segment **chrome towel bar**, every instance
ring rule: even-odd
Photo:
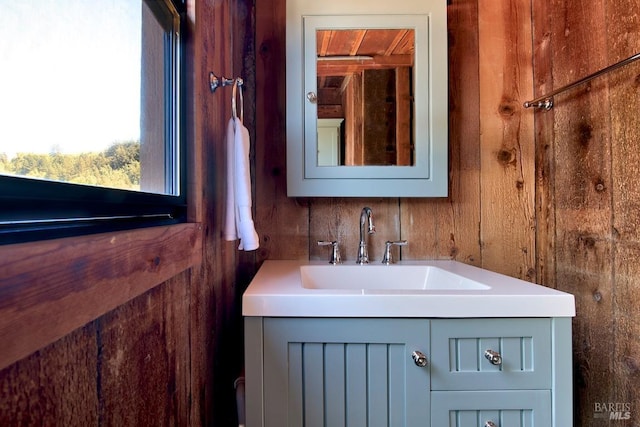
[[[616,63],[600,70],[572,83],[568,84],[545,95],[537,98],[533,100],[524,102],[523,106],[526,108],[534,107],[535,108],[539,108],[549,111],[553,106],[554,102],[553,97],[558,94],[564,92],[589,81],[604,74],[617,69],[637,60],[640,59],[640,52],[630,57]]]

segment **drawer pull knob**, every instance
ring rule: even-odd
[[[421,367],[425,367],[428,365],[428,361],[426,356],[421,352],[417,350],[412,352],[412,357],[416,366]]]
[[[502,357],[499,353],[489,349],[490,350],[486,350],[484,354],[486,359],[489,360],[490,363],[494,365],[501,365],[502,363]]]
[[[485,426],[483,427],[497,427],[497,426],[494,422],[490,421],[486,421]]]

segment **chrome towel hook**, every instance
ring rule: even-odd
[[[209,77],[210,89],[212,93],[215,93],[216,89],[220,87],[223,87],[234,84],[234,80],[223,77],[219,77],[214,74],[216,73],[210,72]]]
[[[223,87],[233,85],[237,82],[240,87],[244,84],[243,79],[239,77],[235,79],[227,78],[223,76],[218,77],[214,72],[210,72],[209,75],[210,90],[213,94],[219,87]]]

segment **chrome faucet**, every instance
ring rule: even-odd
[[[358,264],[364,264],[368,263],[368,255],[367,244],[365,238],[365,223],[367,224],[367,228],[368,234],[375,234],[375,227],[373,223],[373,219],[372,210],[368,207],[364,207],[361,212],[360,217],[359,223],[360,229],[360,239],[358,252],[356,262]]]

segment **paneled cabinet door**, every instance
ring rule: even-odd
[[[547,390],[510,390],[508,391],[440,391],[432,392],[432,426],[445,427],[546,427],[551,426],[551,392]]]
[[[348,427],[410,427],[428,426],[430,421],[429,365],[422,366],[411,357],[414,350],[429,356],[429,321],[422,319],[317,319],[266,318],[264,322],[264,417],[265,427],[313,427],[317,426]]]

